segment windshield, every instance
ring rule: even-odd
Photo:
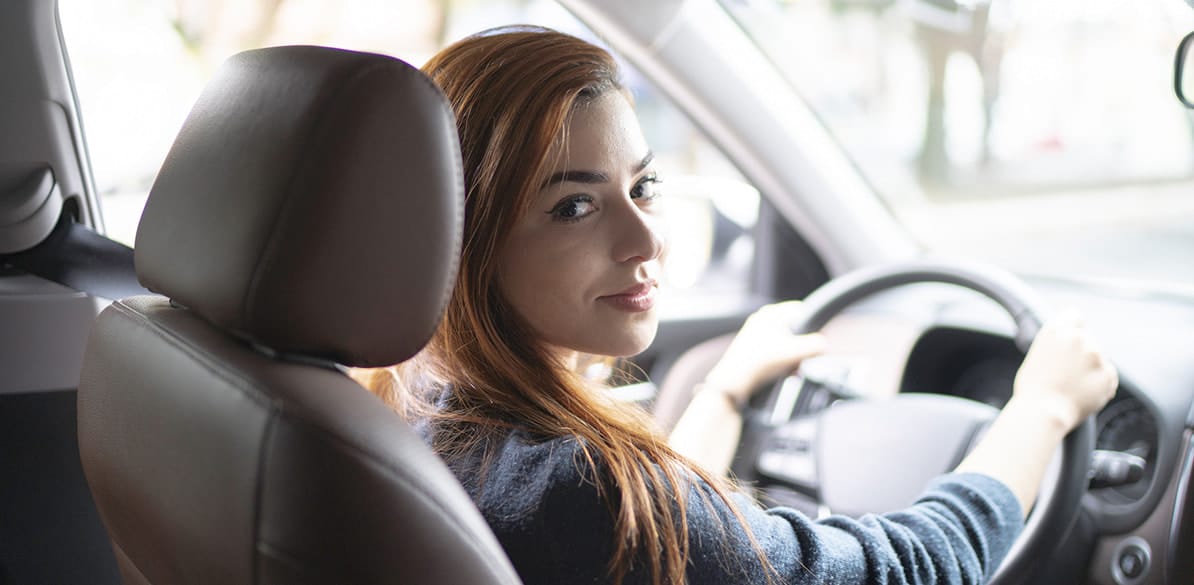
[[[722,0],[725,7],[807,101],[899,221],[934,253],[977,257],[1026,274],[1150,282],[1188,289],[1194,285],[1194,121],[1173,95],[1173,53],[1183,35],[1194,27],[1194,11],[1178,0],[1138,3],[1119,0],[831,0]]]

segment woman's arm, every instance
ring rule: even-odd
[[[977,446],[958,466],[957,471],[981,473],[1002,481],[1017,497],[1025,514],[1031,508],[1052,455],[1065,436],[1089,416],[1097,412],[1114,396],[1118,383],[1117,371],[1094,347],[1077,314],[1070,311],[1046,323],[1038,334],[1015,378],[1013,396]]]
[[[772,583],[809,584],[837,583],[841,584],[886,583],[893,585],[976,585],[987,581],[1006,555],[1023,525],[1016,497],[1000,482],[981,474],[949,474],[933,480],[916,504],[898,512],[854,518],[833,516],[815,522],[796,510],[781,507],[764,510],[739,493],[732,496],[759,548],[777,574]],[[766,584],[764,565],[758,561],[756,550],[726,505],[701,483],[695,487],[706,491],[703,499],[696,490],[689,500],[690,563],[686,581],[691,585]]]
[[[691,401],[669,436],[668,443],[675,450],[714,475],[723,476],[727,474],[741,435],[742,417],[731,392],[706,382],[695,393]]]
[[[709,373],[669,436],[669,446],[715,475],[723,475],[727,472],[738,443],[742,426],[741,408],[758,386],[795,369],[801,360],[822,353],[826,340],[821,334],[793,335],[790,326],[801,307],[800,301],[790,301],[764,306],[749,317],[721,358]]]
[[[981,473],[1003,481],[1015,493],[1025,511],[1030,509],[1052,454],[1066,434],[1088,416],[1098,411],[1114,394],[1118,381],[1114,368],[1094,347],[1078,316],[1071,311],[1051,320],[1042,327],[1016,377],[1013,397],[974,451],[959,466],[957,471]],[[801,303],[794,301],[765,306],[749,318],[716,366],[711,371],[669,437],[671,447],[716,475],[727,472],[741,434],[740,407],[758,385],[795,368],[801,359],[823,352],[826,340],[819,334],[796,336],[787,327]]]

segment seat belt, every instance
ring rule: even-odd
[[[0,256],[0,260],[23,271],[97,297],[113,300],[131,296],[153,294],[139,284],[134,270],[133,249],[99,234],[82,224],[75,222],[64,212],[48,237],[32,248],[4,256]]]

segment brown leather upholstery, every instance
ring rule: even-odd
[[[463,180],[454,123],[446,101],[423,74],[398,61],[371,55],[309,47],[290,47],[242,53],[229,60],[199,98],[156,179],[137,234],[135,259],[140,283],[198,312],[214,324],[281,352],[323,356],[350,365],[388,365],[411,357],[424,343],[438,321],[457,265]]]
[[[460,236],[461,174],[453,122],[442,96],[418,71],[388,57],[309,47],[256,50],[231,59],[199,99],[155,184],[138,233],[137,266],[142,283],[168,297],[135,297],[114,303],[99,316],[89,340],[79,390],[79,438],[83,467],[127,584],[335,583],[518,584],[518,578],[480,515],[448,470],[391,410],[345,375],[341,366],[385,364],[407,358],[427,342],[452,284]]]

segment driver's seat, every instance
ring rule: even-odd
[[[405,360],[422,348],[436,326],[453,283],[461,234],[462,176],[452,114],[440,92],[420,72],[390,57],[313,47],[281,47],[241,53],[225,64],[197,102],[156,179],[137,235],[136,266],[141,283],[159,294],[116,301],[100,315],[88,342],[78,401],[79,441],[84,470],[127,584],[351,583],[518,584],[518,579],[492,533],[452,475],[395,413],[345,374],[344,366],[381,366]]]

